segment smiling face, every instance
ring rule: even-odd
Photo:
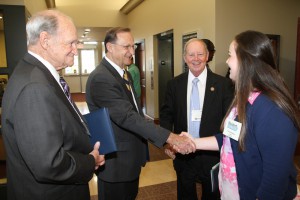
[[[191,41],[186,47],[186,51],[184,57],[184,59],[189,68],[189,69],[194,76],[197,77],[201,74],[204,69],[205,69],[208,58],[208,53],[205,45],[204,42],[197,40],[193,41]]]
[[[236,53],[236,45],[237,45],[235,41],[232,41],[229,47],[229,51],[228,54],[229,56],[226,62],[229,67],[230,71],[230,73],[229,78],[234,81],[238,80],[237,79],[238,73],[238,61]]]
[[[72,21],[69,19],[65,17],[60,17],[59,20],[59,26],[56,34],[54,35],[47,34],[47,60],[57,69],[55,70],[60,70],[69,66],[72,66],[74,63],[74,56],[77,55],[77,41],[78,43],[77,36],[77,32],[75,27]]]
[[[117,33],[117,40],[114,42],[108,42],[107,45],[107,52],[106,56],[112,61],[120,67],[123,68],[131,64],[131,59],[134,54],[135,49],[134,48],[134,40],[132,34],[129,32],[119,32],[121,33]]]

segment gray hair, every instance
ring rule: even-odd
[[[51,35],[56,35],[58,29],[59,23],[59,17],[62,16],[66,17],[70,19],[69,17],[60,12],[56,10],[45,10],[47,11],[42,11],[32,16],[26,26],[27,38],[27,46],[34,45],[38,42],[40,35],[40,33],[44,31],[50,34]]]
[[[195,41],[197,41],[203,43],[205,47],[207,54],[208,52],[207,46],[206,43],[201,39],[197,38],[193,38],[189,40],[185,43],[184,48],[183,56],[185,56],[187,52],[186,49],[187,51],[187,46],[191,43]]]

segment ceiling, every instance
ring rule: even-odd
[[[28,6],[33,6],[33,14],[34,13],[45,8],[34,7],[38,2],[44,1],[45,6],[47,5],[48,8],[53,8],[55,5],[58,10],[65,12],[67,10],[67,14],[72,18],[82,15],[82,20],[86,14],[96,9],[98,13],[104,12],[108,10],[113,10],[119,12],[120,10],[123,14],[127,14],[144,0],[83,0],[27,0],[23,0],[23,5]],[[99,42],[103,41],[106,32],[110,27],[77,27],[78,37],[81,42],[88,41],[95,41]],[[22,1],[18,0],[8,0],[3,3],[8,4],[15,5],[22,4]],[[3,30],[3,24],[0,18],[0,30]],[[86,28],[90,29],[90,32],[85,32]],[[79,9],[82,12],[78,12]],[[4,3],[9,2],[11,3]],[[82,36],[85,35],[85,37]]]
[[[64,11],[65,10],[68,9],[68,16],[69,15],[72,19],[76,14],[77,18],[81,13],[88,13],[90,9],[91,10],[97,9],[97,12],[101,13],[102,11],[107,10],[114,10],[118,11],[130,0],[75,0],[45,0],[47,4],[47,1],[55,5],[57,9]],[[100,42],[104,40],[104,38],[106,31],[111,27],[77,27],[78,37],[79,40],[83,42],[86,41],[95,41]],[[86,28],[90,29],[90,32],[85,32]],[[78,12],[76,11],[81,10],[82,12]],[[69,12],[73,10],[76,12]],[[71,10],[67,8],[72,8]]]
[[[101,10],[119,10],[129,1],[127,0],[74,0],[46,0],[46,4],[48,2],[47,1],[53,4],[54,3],[59,10],[63,10],[69,7],[70,8],[75,11],[80,10],[77,8],[80,8],[83,12],[80,13],[88,13],[88,10],[91,10],[96,7],[98,12],[101,12]],[[106,32],[110,27],[77,27],[78,38],[81,42],[90,41],[95,41],[100,42],[104,40],[104,37]],[[78,15],[78,11],[74,13],[68,13],[73,19],[73,15]],[[84,32],[87,28],[91,31],[89,32]]]
[[[77,27],[78,39],[80,42],[84,42],[93,41],[100,42],[104,41],[104,39],[106,32],[110,27]],[[85,29],[89,29],[90,31],[91,32],[86,32]]]

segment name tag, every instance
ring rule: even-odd
[[[237,141],[238,141],[242,125],[241,123],[233,120],[227,120],[223,133],[225,135]]]
[[[191,120],[194,121],[201,121],[201,110],[192,110],[192,114],[191,118],[192,116]]]

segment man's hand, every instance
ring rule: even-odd
[[[176,158],[176,154],[175,156],[176,152],[172,147],[172,146],[168,144],[166,145],[165,145],[164,149],[165,147],[165,154],[169,156],[170,158],[174,160]]]
[[[196,148],[196,146],[192,139],[184,135],[180,136],[173,133],[172,132],[167,140],[167,143],[177,152],[181,153],[182,154],[187,154],[193,152],[195,152]]]
[[[105,159],[104,155],[101,155],[99,154],[100,142],[96,142],[94,146],[94,148],[92,152],[90,154],[91,156],[92,154],[95,160],[95,169],[96,171],[99,167],[100,166],[104,165],[105,163]]]

